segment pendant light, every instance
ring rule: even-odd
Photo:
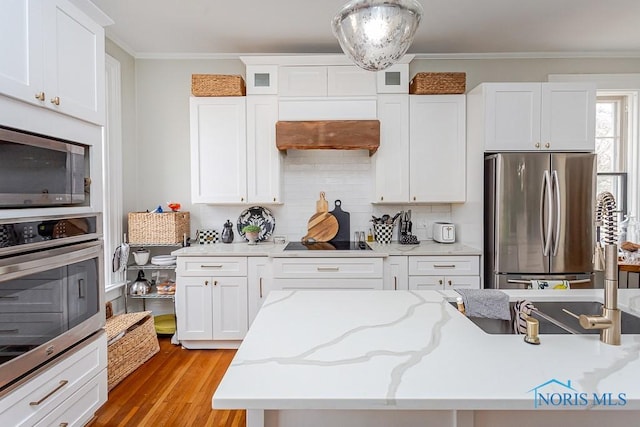
[[[350,0],[336,15],[332,21],[333,32],[338,40],[343,51],[354,63],[365,70],[374,71],[384,70],[395,63],[406,53],[412,42],[423,12],[423,8],[417,0]]]

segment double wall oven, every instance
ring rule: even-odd
[[[62,356],[66,352],[101,330],[105,323],[103,282],[104,264],[101,214],[32,218],[16,221],[0,220],[0,395],[53,359]]]

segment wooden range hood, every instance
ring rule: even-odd
[[[305,150],[316,149],[351,150],[360,149],[368,150],[370,156],[376,152],[380,143],[380,120],[330,120],[328,121],[277,121],[276,126],[276,145],[279,150],[284,151],[291,149]]]

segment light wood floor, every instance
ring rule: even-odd
[[[119,426],[179,426],[246,427],[246,411],[212,410],[211,405],[212,395],[235,354],[235,350],[187,350],[170,343],[170,337],[160,337],[160,352],[154,356],[109,392],[108,402],[97,412],[96,417],[88,427]]]

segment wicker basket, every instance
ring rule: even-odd
[[[131,373],[154,355],[159,352],[159,344],[155,330],[154,321],[150,311],[139,312],[117,315],[107,319],[106,330],[108,342],[108,389],[110,390]]]
[[[246,96],[246,89],[244,81],[242,77],[238,75],[199,74],[192,74],[192,94],[197,97],[214,96]]]
[[[464,94],[466,90],[466,73],[462,72],[436,72],[432,73],[417,73],[410,82],[409,93],[422,95],[431,94]]]
[[[190,216],[189,212],[174,212],[158,213],[130,212],[128,215],[128,223],[129,243],[136,244],[178,244],[184,241],[184,236],[190,237]]]

